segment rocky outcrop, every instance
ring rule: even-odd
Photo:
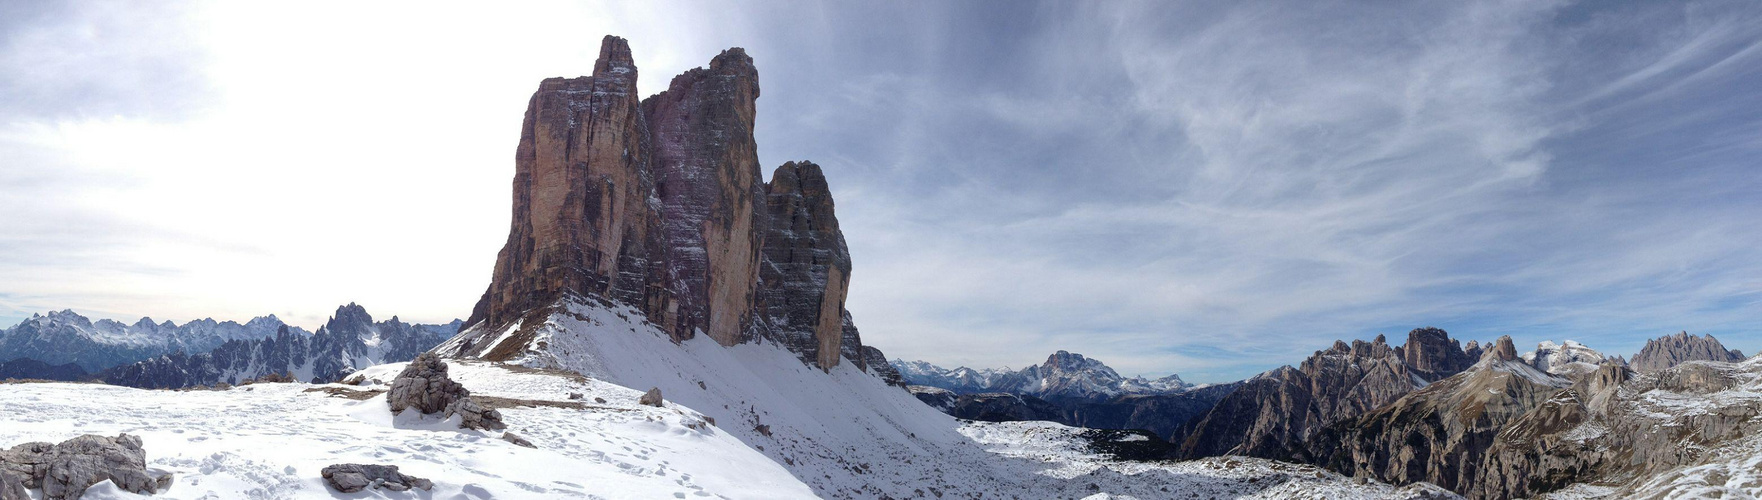
[[[1300,458],[1349,475],[1364,475],[1395,484],[1429,482],[1457,492],[1471,490],[1483,474],[1481,467],[1483,455],[1507,424],[1542,404],[1570,382],[1538,370],[1519,359],[1509,337],[1503,337],[1487,348],[1479,363],[1465,371],[1420,388],[1394,402],[1363,415],[1331,424],[1307,441]]]
[[[964,419],[997,422],[1034,420],[1049,421],[1059,421],[1064,411],[1055,404],[1036,397],[1009,393],[960,394],[948,412],[952,416]]]
[[[1240,386],[1239,382],[1207,386],[1170,394],[1129,394],[1099,402],[1080,401],[1063,403],[1064,415],[1059,421],[1068,425],[1097,429],[1140,429],[1154,434],[1164,441],[1179,442],[1185,437],[1180,434],[1182,427],[1193,419],[1204,415]]]
[[[322,476],[328,486],[342,493],[354,493],[370,488],[401,492],[413,489],[430,490],[433,486],[433,481],[400,473],[398,466],[388,465],[358,464],[337,464],[324,467],[321,471]]]
[[[767,201],[768,226],[763,245],[757,306],[758,312],[768,326],[767,335],[825,370],[837,365],[841,357],[862,361],[860,353],[844,354],[846,347],[860,349],[861,345],[845,346],[846,335],[844,303],[851,271],[851,261],[844,237],[838,226],[830,190],[819,166],[808,162],[788,162],[776,170],[768,186]],[[854,338],[856,330],[853,325],[848,331]]]
[[[432,354],[425,353],[414,360],[394,379],[387,396],[387,403],[392,413],[397,414],[411,408],[422,414],[441,414],[445,419],[458,415],[461,419],[460,428],[483,430],[498,430],[506,428],[498,411],[481,405],[470,397],[470,391],[448,377],[448,365]]]
[[[516,154],[513,187],[513,216],[508,240],[498,255],[490,285],[465,325],[487,324],[496,327],[513,322],[525,312],[552,304],[564,293],[603,297],[640,308],[658,323],[665,322],[675,306],[666,281],[665,262],[651,161],[650,130],[640,107],[636,69],[628,46],[624,39],[606,36],[591,77],[545,79],[529,101]]]
[[[54,445],[42,442],[20,444],[0,453],[0,484],[0,495],[11,497],[18,494],[21,488],[41,488],[42,498],[49,500],[78,499],[91,486],[107,480],[126,491],[142,494],[152,494],[169,487],[172,482],[172,475],[147,469],[141,438],[127,434],[121,434],[115,437],[84,435]]]
[[[1619,486],[1611,497],[1658,498],[1698,497],[1712,495],[1705,478],[1685,482],[1689,492],[1669,492],[1684,485],[1673,481],[1681,476],[1671,472],[1698,467],[1719,472],[1721,460],[1737,462],[1734,473],[1753,468],[1754,439],[1762,433],[1762,401],[1754,397],[1762,387],[1762,364],[1694,361],[1650,373],[1638,373],[1613,363],[1602,364],[1597,370],[1506,427],[1486,453],[1483,476],[1468,493],[1485,498],[1526,497],[1554,491],[1573,483],[1593,483]]]
[[[1472,365],[1473,358],[1441,329],[1423,328],[1410,331],[1407,342],[1401,347],[1390,347],[1382,335],[1371,341],[1337,342],[1327,350],[1317,352],[1297,367],[1282,367],[1249,379],[1200,418],[1191,420],[1177,433],[1184,437],[1177,454],[1189,458],[1235,454],[1286,460],[1306,455],[1304,441],[1329,424],[1356,417],[1391,403],[1413,391],[1450,376]]]
[[[642,405],[657,407],[663,407],[663,397],[661,391],[657,388],[652,388],[640,397],[638,403]]]
[[[945,413],[952,411],[958,399],[958,395],[946,389],[936,387],[917,385],[909,385],[906,389],[920,401]]]
[[[116,367],[99,374],[97,378],[109,384],[144,388],[169,389],[240,382],[269,375],[289,375],[303,382],[322,383],[337,381],[349,373],[376,364],[408,361],[457,333],[461,321],[437,325],[404,323],[396,317],[376,322],[362,306],[352,303],[340,307],[314,335],[282,325],[272,337],[247,340],[231,340],[207,352],[192,354],[178,352],[131,364]]]
[[[643,100],[641,106],[654,142],[654,166],[661,209],[662,236],[667,252],[667,280],[677,306],[671,327],[678,338],[688,338],[697,330],[728,346],[748,339],[765,222],[765,190],[753,135],[759,89],[757,72],[752,59],[741,48],[731,48],[714,57],[707,68],[695,68],[673,78],[667,90]]]
[[[889,370],[870,370],[868,354],[844,304],[851,266],[822,169],[809,162],[787,162],[767,184],[759,167],[753,135],[759,90],[756,66],[742,48],[731,48],[714,57],[709,64],[674,77],[665,91],[637,101],[636,68],[625,40],[607,36],[591,77],[546,79],[530,100],[516,157],[513,212],[508,240],[499,254],[491,282],[461,333],[442,347],[444,355],[507,361],[545,348],[534,341],[545,316],[567,297],[608,307],[630,306],[679,343],[703,334],[724,345],[772,339],[825,371],[843,362],[885,378]]]
[[[1688,361],[1710,361],[1733,362],[1745,359],[1744,355],[1738,350],[1728,350],[1712,335],[1691,335],[1686,332],[1676,334],[1650,340],[1644,348],[1632,358],[1630,365],[1634,370],[1642,372],[1654,372],[1664,370]]]

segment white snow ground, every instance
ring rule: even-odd
[[[458,430],[456,423],[390,415],[383,395],[358,401],[305,390],[344,385],[259,384],[222,391],[158,391],[89,384],[40,383],[0,385],[0,447],[36,441],[57,442],[83,434],[113,435],[124,432],[141,436],[150,466],[177,474],[171,490],[149,497],[116,491],[107,482],[93,488],[94,498],[225,499],[362,498],[503,499],[603,498],[814,498],[812,491],[785,469],[715,427],[703,425],[701,414],[673,404],[659,409],[635,404],[641,393],[611,384],[549,374],[519,373],[487,364],[452,362],[451,374],[476,395],[585,404],[585,409],[541,407],[501,409],[510,431],[530,440],[538,449],[519,447],[500,439],[501,433]],[[367,491],[348,496],[330,491],[319,476],[322,467],[339,463],[397,464],[404,473],[433,480],[436,488],[422,494]],[[388,382],[403,366],[395,363],[364,371]],[[570,392],[584,394],[582,401],[569,401]]]
[[[544,345],[514,362],[530,366],[565,369],[637,390],[658,387],[667,398],[717,419],[720,428],[784,466],[824,498],[929,498],[1080,498],[1100,493],[1155,498],[1167,497],[1164,487],[1177,492],[1209,491],[1221,498],[1247,497],[1293,476],[1275,468],[1216,470],[1198,464],[1159,469],[1141,464],[1095,467],[1075,478],[1041,473],[1069,466],[1061,461],[990,451],[963,431],[963,423],[924,404],[902,388],[893,387],[845,362],[826,372],[804,365],[794,354],[774,344],[743,344],[725,347],[702,335],[677,345],[630,307],[604,306],[581,301],[568,304],[566,312],[551,315],[528,345]],[[1401,493],[1382,485],[1359,486],[1344,478],[1327,475],[1316,483],[1334,499],[1403,497]],[[1062,426],[1066,441],[1075,430]],[[443,345],[436,350],[449,353],[453,346]]]

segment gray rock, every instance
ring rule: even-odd
[[[661,391],[657,388],[652,388],[639,399],[639,404],[650,406],[659,407],[663,407],[663,401]]]
[[[114,437],[83,435],[56,445],[41,442],[22,444],[0,453],[0,498],[10,500],[24,488],[41,488],[45,500],[78,499],[90,485],[110,480],[123,490],[143,494],[151,494],[170,484],[169,474],[156,477],[145,468],[145,454],[139,437],[125,434]]]
[[[506,427],[499,412],[481,405],[470,398],[470,392],[448,376],[447,364],[431,353],[424,353],[411,362],[393,381],[387,397],[387,403],[393,413],[400,413],[408,409],[414,409],[423,414],[442,414],[446,417],[461,415],[461,428],[484,430],[500,430]]]
[[[1464,349],[1440,329],[1422,328],[1411,331],[1405,344],[1399,347],[1390,346],[1382,335],[1370,342],[1356,340],[1349,344],[1338,341],[1328,350],[1319,351],[1295,368],[1286,366],[1256,376],[1222,399],[1204,415],[1189,420],[1174,434],[1182,437],[1178,453],[1183,459],[1235,454],[1286,460],[1303,459],[1302,443],[1330,424],[1353,418],[1389,404],[1430,383],[1449,377],[1472,365],[1476,358],[1469,353],[1480,348]]]
[[[1727,350],[1713,335],[1700,336],[1681,333],[1650,340],[1644,348],[1633,357],[1629,367],[1640,372],[1655,372],[1667,369],[1688,361],[1709,361],[1732,362],[1741,361],[1745,358],[1739,350]]]
[[[0,500],[31,500],[28,492],[25,486],[26,477],[9,471],[0,470]]]
[[[413,488],[425,490],[430,490],[433,485],[432,481],[400,473],[397,466],[389,465],[357,464],[339,464],[328,466],[322,469],[321,474],[331,488],[343,493],[355,493],[370,487],[395,491],[405,491]]]
[[[536,448],[536,446],[528,440],[511,432],[504,432],[501,438],[504,440],[519,446],[530,448]]]

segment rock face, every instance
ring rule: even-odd
[[[505,325],[525,312],[551,304],[564,292],[604,297],[638,307],[660,323],[675,306],[665,280],[665,249],[661,243],[648,126],[641,111],[636,85],[638,75],[625,40],[607,36],[591,77],[545,79],[529,102],[515,159],[513,218],[508,241],[498,255],[491,284],[465,324]]]
[[[1641,351],[1632,358],[1630,365],[1634,370],[1642,372],[1654,372],[1663,370],[1685,362],[1698,360],[1732,362],[1744,360],[1745,356],[1738,350],[1728,350],[1712,335],[1691,335],[1686,332],[1650,340]]]
[[[364,464],[338,464],[324,467],[321,471],[322,476],[330,487],[342,493],[355,493],[368,488],[381,489],[392,491],[406,491],[412,489],[430,490],[433,485],[432,481],[400,473],[397,466]]]
[[[393,381],[387,396],[387,402],[391,412],[396,414],[412,408],[422,414],[441,414],[448,418],[458,414],[461,418],[460,428],[484,430],[498,430],[506,428],[498,411],[482,406],[471,399],[469,390],[449,378],[447,365],[434,355],[425,353],[411,362]]]
[[[491,282],[463,330],[442,354],[505,361],[544,348],[533,341],[539,318],[567,296],[635,308],[679,343],[703,334],[724,345],[773,339],[825,371],[845,361],[885,379],[891,370],[869,368],[870,359],[885,359],[865,348],[844,304],[851,270],[850,258],[835,217],[830,189],[819,166],[804,161],[784,164],[767,184],[759,167],[753,134],[759,93],[757,69],[743,49],[731,48],[714,57],[708,65],[676,76],[665,91],[638,101],[635,64],[625,39],[607,36],[591,77],[546,79],[530,101],[516,153],[513,212],[508,241],[498,255]]]
[[[121,434],[115,437],[84,435],[53,445],[43,442],[22,444],[0,452],[0,495],[11,499],[22,488],[41,488],[44,500],[77,499],[92,485],[108,480],[124,490],[141,494],[152,494],[170,486],[173,478],[168,474],[155,475],[146,468],[145,453],[140,438],[127,434]]]
[[[1306,442],[1308,448],[1299,457],[1350,475],[1365,475],[1396,484],[1430,482],[1454,491],[1464,491],[1474,487],[1483,473],[1480,467],[1484,453],[1508,422],[1519,418],[1572,382],[1537,370],[1518,358],[1509,337],[1502,337],[1484,352],[1480,362],[1465,371],[1413,391],[1393,403],[1355,418],[1335,422]]]
[[[1486,453],[1484,473],[1468,493],[1485,498],[1527,497],[1557,490],[1571,483],[1590,482],[1620,486],[1610,497],[1635,498],[1674,498],[1730,496],[1741,490],[1717,490],[1725,474],[1734,478],[1730,484],[1746,483],[1740,488],[1754,488],[1753,483],[1735,478],[1753,473],[1754,439],[1762,433],[1762,401],[1754,397],[1762,387],[1762,364],[1696,361],[1648,373],[1637,373],[1617,364],[1607,363],[1566,390],[1560,391],[1530,413],[1510,423]],[[1711,477],[1681,473],[1690,469],[1711,470]]]
[[[673,78],[668,89],[641,102],[654,142],[654,157],[661,211],[663,241],[668,251],[667,278],[678,307],[672,325],[677,337],[687,338],[700,329],[725,346],[748,339],[765,219],[765,189],[759,168],[753,134],[759,88],[756,67],[742,48],[730,48],[713,58],[708,68],[695,68]]]
[[[1443,331],[1432,327],[1412,330],[1405,345],[1392,348],[1381,335],[1373,341],[1336,342],[1330,349],[1317,352],[1296,368],[1284,367],[1255,376],[1217,403],[1204,417],[1189,420],[1178,434],[1184,437],[1176,453],[1187,458],[1236,454],[1267,458],[1290,459],[1304,454],[1303,442],[1327,425],[1364,414],[1391,403],[1417,389],[1460,372],[1473,364],[1474,357]]]
[[[760,275],[763,285],[758,298],[758,309],[771,328],[771,336],[821,367],[828,368],[837,364],[844,347],[844,305],[851,269],[850,255],[836,219],[830,190],[819,166],[808,162],[789,162],[778,168],[772,176],[767,195],[768,230],[765,237]]]
[[[403,323],[396,317],[376,323],[363,307],[352,303],[340,307],[317,333],[311,334],[282,325],[273,336],[261,339],[231,340],[209,351],[191,355],[178,352],[106,370],[96,377],[110,384],[144,388],[167,389],[212,385],[220,383],[237,384],[241,381],[271,375],[288,375],[303,382],[322,383],[335,381],[358,369],[377,364],[408,361],[457,333],[461,321],[437,325]]]

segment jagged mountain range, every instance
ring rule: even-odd
[[[896,359],[890,362],[908,384],[940,388],[958,394],[1003,393],[1032,396],[1050,400],[1062,399],[1097,401],[1129,394],[1168,394],[1182,392],[1193,387],[1174,374],[1159,378],[1124,377],[1100,361],[1062,350],[1049,356],[1045,362],[1018,370],[1002,369],[973,369],[965,367],[945,369],[926,362]]]
[[[315,334],[283,323],[272,315],[256,318],[243,324],[205,319],[178,325],[143,320],[132,326],[104,319],[93,321],[69,310],[34,316],[6,332],[7,347],[0,351],[0,379],[96,380],[115,385],[149,388],[173,388],[230,383],[270,375],[288,375],[302,381],[331,382],[348,373],[375,364],[408,360],[456,334],[462,321],[439,324],[408,324],[395,317],[376,323],[363,307],[352,303],[341,307]],[[112,365],[117,360],[129,360],[152,352],[153,356]],[[187,351],[205,346],[207,350]]]
[[[130,324],[104,319],[93,321],[69,309],[45,314],[35,314],[17,325],[0,331],[0,360],[27,358],[53,365],[73,363],[89,373],[174,352],[207,352],[229,341],[260,339],[273,336],[286,324],[273,315],[259,317],[242,324],[233,321],[195,320],[179,325],[169,321],[155,322],[147,317]]]

